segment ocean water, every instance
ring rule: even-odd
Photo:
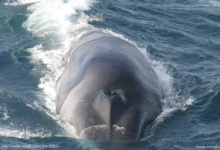
[[[101,150],[147,150],[165,150],[220,149],[220,144],[220,44],[220,0],[114,0],[95,0],[0,0],[0,149],[48,149]],[[65,68],[65,62],[63,58],[73,42],[92,30],[98,30],[126,40],[135,45],[143,54],[152,66],[157,75],[166,97],[163,101],[163,112],[156,119],[149,131],[141,141],[89,141],[77,139],[74,128],[62,118],[55,114],[56,83]]]

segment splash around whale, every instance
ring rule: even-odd
[[[77,42],[73,43],[71,50],[67,53],[66,61],[67,59],[66,67],[57,84],[57,105],[56,110],[59,115],[64,118],[74,126],[77,134],[80,139],[99,140],[138,140],[142,138],[150,125],[161,112],[162,105],[161,101],[164,97],[164,95],[155,73],[150,65],[136,47],[124,40],[98,31],[93,31],[81,37]]]

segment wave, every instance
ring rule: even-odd
[[[213,6],[220,7],[220,1],[218,0],[199,0],[200,3],[206,6]]]
[[[3,4],[7,5],[11,5],[15,6],[20,5],[24,5],[34,3],[40,1],[38,0],[5,0],[7,1]]]

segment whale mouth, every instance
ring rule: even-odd
[[[104,125],[99,125],[91,126],[87,128],[84,129],[81,133],[79,137],[80,139],[95,140],[133,140],[135,134],[131,133],[126,130],[126,128],[117,126],[118,125],[111,125],[111,126],[103,124]]]

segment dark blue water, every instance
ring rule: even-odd
[[[112,150],[121,149],[131,150],[162,149],[186,150],[206,148],[215,149],[220,148],[220,48],[220,0],[166,0],[162,1],[156,0],[110,0],[93,2],[88,0],[76,1],[48,0],[44,1],[30,0],[18,1],[14,0],[0,1],[0,145],[0,149],[70,149],[79,150],[108,149]],[[87,141],[77,139],[74,132],[74,128],[63,119],[56,115],[55,110],[56,82],[65,67],[63,57],[70,47],[71,43],[75,41],[83,34],[92,30],[100,30],[129,41],[136,45],[144,54],[153,67],[165,91],[166,99],[162,101],[164,105],[163,112],[154,123],[142,141]]]

